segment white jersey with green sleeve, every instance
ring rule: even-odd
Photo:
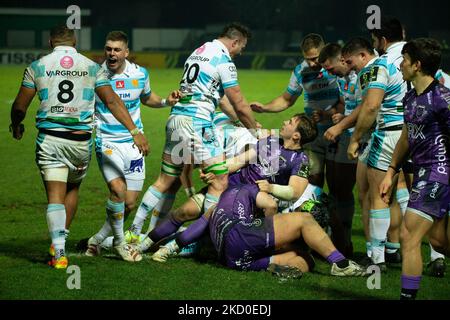
[[[124,103],[135,125],[141,130],[143,130],[143,125],[141,119],[140,107],[141,103],[140,99],[148,97],[151,93],[149,74],[145,68],[125,60],[125,66],[124,71],[120,74],[114,74],[108,71],[106,63],[102,63],[102,67],[108,74],[108,78],[113,89]],[[133,142],[133,139],[130,133],[113,115],[96,95],[96,109],[95,113],[96,135],[97,139],[105,140],[118,143]]]
[[[213,118],[215,110],[224,94],[225,89],[238,85],[237,72],[236,68],[229,54],[228,50],[222,42],[216,39],[211,42],[207,42],[195,50],[187,59],[184,65],[184,70],[180,84],[180,90],[184,96],[179,101],[171,110],[171,115],[183,115],[202,119],[211,122]]]
[[[402,100],[407,90],[407,84],[403,79],[400,69],[400,64],[403,60],[401,51],[406,42],[396,42],[388,47],[385,54],[376,59],[372,65],[372,70],[370,78],[370,82],[368,85],[368,89],[380,89],[384,91],[384,97],[379,111],[377,117],[377,129],[383,129],[404,124],[403,123],[403,104]]]
[[[83,131],[92,132],[93,124],[95,98],[95,89],[101,86],[110,85],[105,71],[96,63],[77,52],[75,48],[68,46],[57,46],[51,53],[35,61],[25,70],[22,86],[33,89],[37,91],[40,102],[36,117],[36,128],[41,129],[64,131]]]

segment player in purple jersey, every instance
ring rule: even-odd
[[[257,271],[264,270],[275,271],[287,268],[291,272],[296,269],[299,275],[312,269],[314,265],[311,257],[292,243],[297,240],[302,238],[307,245],[324,257],[332,264],[331,274],[337,276],[362,276],[366,274],[365,270],[360,266],[352,261],[345,258],[335,247],[328,236],[315,220],[311,214],[304,212],[298,212],[287,214],[274,214],[273,205],[273,200],[266,192],[260,192],[258,186],[251,184],[240,184],[242,185],[231,186],[223,192],[210,218],[209,228],[211,239],[219,255],[219,259],[228,267],[239,270],[250,270]]]
[[[252,148],[237,157],[227,160],[227,166],[230,173],[229,180],[229,185],[250,184],[258,184],[260,190],[271,194],[279,199],[290,200],[299,198],[308,185],[309,165],[308,159],[301,149],[303,144],[314,140],[317,135],[317,130],[313,121],[303,114],[298,114],[285,121],[280,131],[281,140],[277,137],[271,136],[258,142],[256,149]],[[176,231],[184,222],[195,219],[201,214],[204,198],[203,194],[198,194],[193,197],[183,206],[170,214],[168,218],[149,234],[145,247],[166,237]],[[203,216],[177,238],[177,246],[175,242],[169,251],[177,251],[182,247],[192,242],[190,231],[195,229],[197,225],[206,229],[207,221]],[[157,261],[164,262],[168,255],[165,249],[160,253],[156,253],[153,258]],[[214,174],[208,174],[203,179],[209,183],[214,179]]]
[[[389,202],[392,181],[409,153],[413,162],[413,183],[409,203],[401,228],[402,258],[402,279],[401,299],[415,299],[420,283],[423,269],[421,251],[421,240],[427,234],[434,248],[449,256],[450,231],[448,221],[445,217],[449,213],[450,193],[449,179],[450,167],[450,157],[448,153],[450,134],[450,91],[433,78],[441,62],[441,51],[439,43],[433,39],[421,38],[407,43],[402,50],[403,60],[401,67],[404,80],[413,82],[414,88],[405,95],[403,102],[405,108],[404,115],[405,123],[386,175],[380,186],[380,195],[385,202]]]

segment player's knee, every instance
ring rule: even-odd
[[[110,193],[110,199],[114,202],[124,202],[125,200],[125,198],[126,190],[118,188],[111,188]]]
[[[412,237],[410,232],[405,225],[406,224],[402,224],[400,228],[400,240],[401,246],[403,251],[410,250],[416,244],[412,243]]]
[[[125,204],[125,210],[127,213],[131,213],[136,207],[136,201],[134,200],[132,201],[127,201]]]

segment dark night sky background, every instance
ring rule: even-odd
[[[220,24],[232,21],[239,21],[247,25],[252,29],[282,31],[288,33],[292,30],[300,30],[306,33],[315,32],[325,34],[333,42],[335,37],[346,38],[355,35],[367,34],[366,25],[367,16],[366,9],[369,5],[375,4],[381,6],[381,13],[398,17],[407,28],[409,37],[426,36],[439,34],[441,38],[446,34],[449,39],[450,2],[437,0],[421,1],[403,1],[349,0],[345,1],[327,0],[315,0],[311,1],[295,0],[270,1],[266,0],[229,0],[219,1],[211,0],[175,1],[171,0],[101,1],[59,0],[19,1],[4,0],[0,2],[0,7],[45,8],[65,8],[71,4],[77,4],[83,9],[90,9],[92,14],[88,23],[92,26],[100,26],[118,28],[127,27],[150,28],[203,28],[209,24]]]

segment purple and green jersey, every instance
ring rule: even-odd
[[[309,160],[307,156],[301,149],[297,150],[291,150],[284,148],[282,140],[277,137],[270,136],[268,138],[259,140],[256,146],[257,154],[258,152],[256,163],[250,164],[243,168],[239,171],[229,176],[229,186],[244,184],[254,184],[258,180],[267,180],[272,184],[288,185],[291,176],[299,176],[308,179],[309,173]]]
[[[421,95],[417,95],[415,89],[410,90],[404,97],[403,102],[405,109],[404,114],[404,118],[408,131],[408,140],[410,152],[414,166],[414,171],[423,168],[430,171],[429,180],[438,182],[449,185],[450,159],[449,150],[450,136],[450,90],[441,85],[435,80]]]

